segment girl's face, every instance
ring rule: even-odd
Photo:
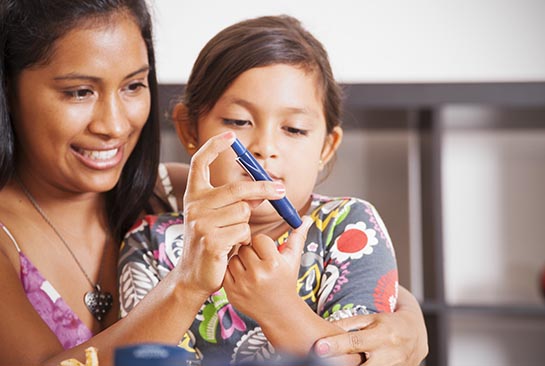
[[[147,79],[149,66],[146,46],[137,26],[128,16],[119,15],[108,25],[77,28],[70,31],[56,42],[52,57],[48,63],[23,70],[14,83],[14,93],[10,101],[17,139],[18,169],[20,175],[31,175],[33,180],[42,180],[60,189],[72,192],[103,192],[112,189],[118,181],[123,167],[134,148],[150,111],[150,96]]]
[[[283,64],[251,69],[240,75],[224,93],[209,113],[199,121],[197,129],[197,142],[199,146],[211,137],[227,130],[233,130],[239,139],[262,165],[273,179],[281,182],[285,185],[288,197],[299,212],[306,209],[320,171],[333,155],[341,139],[342,131],[338,126],[332,134],[326,135],[326,124],[320,90],[317,84],[315,75],[300,68]],[[236,181],[251,179],[245,171],[236,163],[234,151],[229,150],[220,155],[210,167],[211,184],[217,186]],[[252,211],[251,224],[264,224],[279,221],[279,216],[267,201]]]

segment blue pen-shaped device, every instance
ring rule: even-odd
[[[231,146],[237,156],[237,161],[248,174],[256,181],[272,180],[268,174],[241,142],[240,142],[237,137]],[[302,223],[302,221],[296,210],[286,196],[284,198],[277,200],[271,200],[269,201],[282,218],[293,228],[298,228]]]

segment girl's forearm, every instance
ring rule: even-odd
[[[258,321],[266,337],[280,354],[288,354],[298,356],[307,356],[317,340],[324,337],[345,333],[343,329],[316,314],[302,299],[298,299],[284,308],[285,310],[281,312],[277,311],[275,313],[264,316]],[[343,361],[343,365],[358,365],[361,360],[359,355],[348,355]]]

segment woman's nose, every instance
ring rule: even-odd
[[[108,98],[97,104],[96,110],[92,121],[89,126],[89,130],[94,134],[102,135],[111,138],[120,138],[125,137],[131,132],[131,126],[126,109],[121,99],[117,94]]]

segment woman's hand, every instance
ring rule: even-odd
[[[250,203],[260,202],[265,199],[278,199],[283,197],[285,193],[285,188],[278,187],[278,183],[266,182],[241,181],[214,188],[210,182],[210,173],[209,166],[222,152],[228,149],[236,137],[232,131],[210,138],[193,156],[191,161],[187,187],[184,197],[184,244],[182,257],[179,265],[180,273],[185,283],[206,296],[221,288],[227,266],[229,252],[238,244],[247,244],[250,240],[250,228],[248,223],[251,210]]]
[[[335,324],[345,329],[347,333],[322,339],[316,342],[314,349],[316,353],[322,357],[335,357],[347,354],[360,353],[365,354],[367,360],[363,365],[368,366],[415,366],[419,365],[428,353],[427,333],[422,313],[418,302],[409,291],[400,286],[398,305],[394,313],[381,313],[369,315],[361,315],[336,321]]]

